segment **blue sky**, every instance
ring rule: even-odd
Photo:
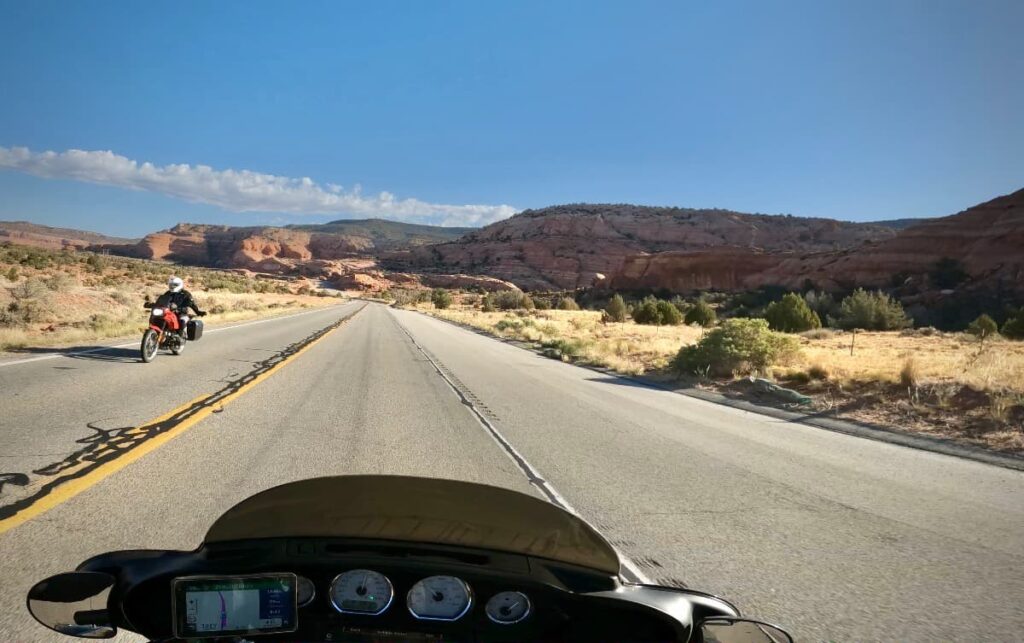
[[[0,216],[135,236],[182,221],[252,224],[324,221],[349,216],[379,216],[431,223],[485,223],[518,209],[581,201],[708,207],[858,220],[945,215],[1024,186],[1024,48],[1019,44],[1024,2],[938,0],[727,2],[427,2],[221,3],[3,2],[0,12]]]

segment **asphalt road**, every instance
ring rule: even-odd
[[[269,486],[306,477],[345,473],[400,473],[480,481],[541,495],[491,433],[495,431],[566,501],[606,535],[646,578],[714,592],[735,601],[746,614],[783,624],[802,641],[1007,641],[1024,639],[1024,473],[826,431],[688,398],[547,359],[416,313],[371,304],[234,400],[229,389],[364,304],[356,302],[332,309],[220,331],[178,357],[161,355],[153,365],[138,364],[127,348],[23,363],[0,362],[0,471],[28,476],[28,485],[4,484],[0,508],[31,496],[49,477],[31,472],[76,471],[90,455],[88,436],[117,437],[128,454],[148,421],[210,393],[223,397],[189,429],[46,512],[0,534],[0,641],[54,640],[24,611],[24,594],[33,582],[102,551],[131,548],[194,548],[213,519],[232,504]]]

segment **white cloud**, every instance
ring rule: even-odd
[[[147,162],[140,163],[109,151],[68,150],[64,152],[35,152],[23,147],[7,148],[0,146],[0,170],[11,170],[51,179],[67,179],[159,193],[192,202],[212,204],[231,211],[257,211],[299,214],[325,214],[380,218],[455,226],[484,225],[510,216],[518,210],[509,205],[453,205],[429,203],[412,198],[400,199],[387,192],[369,196],[363,194],[358,185],[347,191],[340,185],[329,183],[322,186],[307,177],[292,178],[242,170],[217,170],[205,165],[176,164],[157,166]]]

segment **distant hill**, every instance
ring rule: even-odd
[[[467,234],[456,241],[385,254],[385,265],[396,269],[482,274],[506,280],[528,289],[573,288],[591,285],[596,276],[617,273],[627,256],[670,251],[694,251],[725,246],[755,249],[760,251],[809,253],[846,249],[867,241],[880,241],[894,237],[897,231],[890,226],[784,215],[749,214],[727,210],[637,206],[626,204],[571,204],[526,211]]]
[[[905,218],[901,219],[897,219],[876,221],[868,222],[875,225],[887,227],[897,230],[902,230],[917,225],[930,222],[936,220],[933,218]]]
[[[353,219],[351,220],[339,220],[321,224],[299,224],[284,226],[288,229],[363,237],[373,239],[377,247],[408,245],[423,245],[454,240],[475,229],[466,227],[446,227],[406,223],[380,219]]]
[[[97,244],[130,244],[138,240],[103,235],[98,233],[74,229],[53,227],[22,221],[0,221],[0,242],[7,241],[14,243],[53,249],[60,249],[65,247],[82,248]]]

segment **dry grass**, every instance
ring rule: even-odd
[[[211,325],[282,314],[302,309],[337,304],[337,298],[290,293],[289,287],[298,290],[306,284],[272,284],[273,292],[231,292],[241,290],[269,289],[268,285],[233,273],[195,268],[179,268],[165,264],[104,257],[100,268],[85,263],[81,255],[33,250],[37,255],[50,258],[49,265],[38,267],[13,262],[11,256],[18,257],[10,248],[3,248],[0,258],[0,311],[6,311],[17,293],[26,290],[25,283],[47,284],[36,298],[42,312],[30,319],[9,319],[0,326],[0,352],[35,347],[55,347],[76,345],[141,333],[149,316],[142,304],[146,298],[154,299],[163,291],[167,275],[173,272],[184,274],[187,284],[201,307],[210,314],[204,320]],[[8,278],[12,265],[16,268],[17,278],[13,281]],[[215,289],[204,289],[205,284],[217,285]]]
[[[851,334],[828,330],[799,336],[801,352],[790,362],[773,370],[775,378],[811,397],[813,409],[852,418],[1014,453],[1024,452],[1024,343],[990,338],[982,349],[975,339],[960,333],[858,332],[854,353],[850,354]],[[698,341],[702,333],[700,327],[647,327],[630,322],[601,324],[599,311],[511,311],[486,313],[463,305],[440,312],[427,303],[415,307],[438,317],[481,329],[492,334],[534,343],[550,356],[604,366],[625,374],[670,377],[665,368],[681,346]],[[750,387],[743,380],[711,380],[705,384],[728,395],[750,397]]]
[[[816,365],[826,365],[833,379],[839,382],[877,381],[894,383],[902,380],[908,361],[912,364],[913,378],[917,384],[958,384],[982,391],[997,391],[1006,390],[1024,393],[1024,342],[995,339],[986,340],[983,351],[977,341],[961,333],[945,333],[928,336],[902,335],[898,332],[859,332],[856,338],[854,354],[850,355],[851,335],[847,333],[824,339],[801,339],[801,354],[795,366],[806,369]]]
[[[557,310],[533,311],[529,316],[519,317],[513,312],[483,312],[471,309],[434,310],[427,304],[418,307],[439,317],[485,330],[497,335],[541,344],[560,340],[577,344],[579,348],[577,359],[586,363],[608,367],[618,372],[634,375],[665,368],[682,344],[695,342],[702,333],[701,328],[686,326],[642,326],[630,322],[601,324],[601,313],[594,311],[567,311]]]

